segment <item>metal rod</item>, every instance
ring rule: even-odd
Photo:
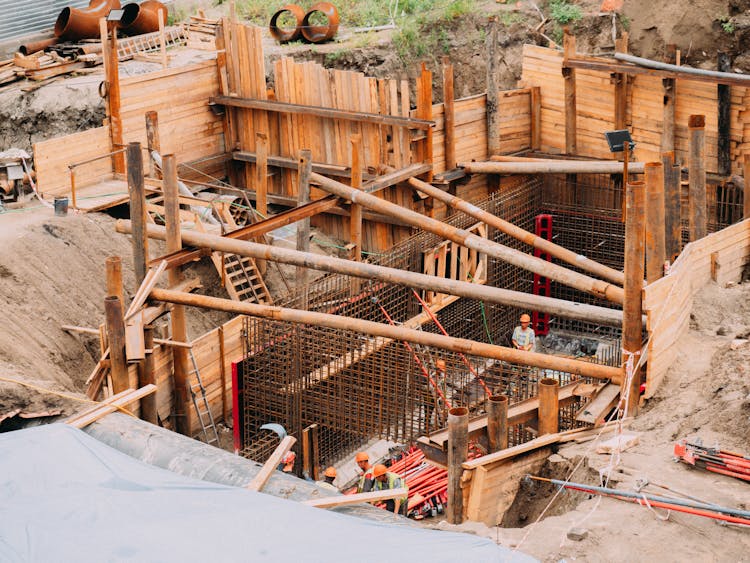
[[[550,434],[556,434],[559,430],[559,400],[558,395],[559,383],[556,379],[548,378],[544,378],[539,383],[538,389],[539,397],[538,425],[539,435]]]
[[[587,276],[483,238],[462,229],[457,228],[361,191],[354,190],[350,187],[321,175],[313,173],[310,178],[324,190],[376,211],[399,218],[412,225],[469,248],[575,288],[607,299],[616,303],[622,303],[624,296],[622,288]]]
[[[498,396],[491,396],[488,403],[489,407],[488,411],[487,428],[489,447],[489,454],[508,448],[508,408],[509,400],[507,396],[503,395]]]
[[[707,232],[706,201],[705,139],[705,115],[690,115],[689,120],[689,217],[689,241],[696,241],[706,236]]]
[[[461,486],[461,477],[463,473],[462,465],[466,460],[468,456],[468,409],[464,407],[456,407],[449,410],[448,417],[448,506],[447,519],[450,524],[460,524],[464,521],[463,492]]]
[[[411,287],[527,309],[547,312],[561,317],[589,321],[609,326],[622,327],[622,311],[500,288],[386,267],[286,249],[279,247],[191,231],[182,231],[181,236],[184,243],[194,246],[293,265],[299,265],[330,272],[403,285]],[[146,227],[150,237],[165,240],[166,232],[164,227],[151,224]],[[133,230],[128,220],[118,220],[116,226],[117,232],[128,233]]]
[[[551,255],[576,267],[620,285],[624,284],[624,273],[592,260],[527,231],[458,197],[454,196],[419,179],[413,178],[408,183],[414,188],[454,208],[491,226],[512,237]]]
[[[154,288],[150,294],[150,298],[160,301],[207,308],[234,313],[283,321],[347,330],[364,334],[406,341],[482,357],[491,358],[518,364],[560,371],[602,379],[611,379],[618,384],[621,380],[622,369],[588,362],[515,349],[458,338],[451,337],[337,315],[242,302],[164,289]]]

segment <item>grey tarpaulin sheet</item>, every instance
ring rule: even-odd
[[[181,561],[255,561],[338,562],[404,560],[411,557],[426,561],[530,561],[527,557],[504,550],[490,541],[469,535],[417,529],[365,520],[310,507],[264,494],[189,478],[143,463],[103,444],[79,430],[60,423],[0,434],[0,562],[24,561]]]

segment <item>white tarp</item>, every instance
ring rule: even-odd
[[[144,463],[99,442],[80,430],[59,423],[0,434],[0,561],[102,562],[107,561],[166,561],[185,562],[246,561],[345,562],[403,560],[467,562],[532,561],[526,556],[509,552],[490,541],[470,535],[427,530],[370,521],[315,508],[247,490],[188,478]]]

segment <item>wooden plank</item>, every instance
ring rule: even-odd
[[[124,407],[145,396],[155,392],[157,388],[156,385],[149,384],[137,390],[133,389],[129,389],[127,394],[118,398],[110,403],[103,404],[98,408],[84,416],[79,417],[69,422],[69,424],[78,428],[82,428],[117,410]]]
[[[255,491],[260,491],[265,485],[284,457],[291,449],[296,442],[296,438],[292,436],[286,436],[277,447],[253,479],[245,488]]]
[[[585,406],[580,409],[576,416],[576,421],[592,424],[596,424],[602,421],[604,417],[608,414],[619,397],[620,390],[620,386],[611,383],[601,387],[597,392]]]
[[[302,504],[318,508],[331,508],[356,504],[379,502],[392,499],[404,498],[408,493],[408,488],[398,488],[392,489],[347,495],[339,495],[302,501]]]

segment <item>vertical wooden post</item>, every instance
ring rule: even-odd
[[[497,44],[498,46],[498,18],[493,16],[489,18],[489,23],[490,29],[486,41],[487,72],[486,77],[486,97],[488,156],[499,154],[500,150],[500,127],[499,104],[498,65]]]
[[[627,207],[627,217],[625,233],[625,258],[624,271],[625,275],[624,292],[622,341],[623,345],[625,368],[631,356],[633,365],[637,365],[642,345],[642,293],[644,273],[644,241],[645,189],[644,182],[632,182],[627,185],[626,203]],[[627,407],[627,416],[635,416],[638,411],[640,380],[640,372],[635,371],[628,390],[627,386],[627,377],[623,377],[622,397],[629,393],[630,398]]]
[[[227,424],[228,420],[228,412],[227,391],[226,387],[227,381],[226,374],[225,341],[224,326],[218,326],[219,352],[219,365],[220,373],[221,395],[222,418]]]
[[[117,39],[117,28],[113,26],[111,30],[111,35],[108,42],[109,49],[103,49],[103,58],[108,60],[105,69],[109,74],[104,77],[107,84],[107,104],[109,109],[110,133],[113,150],[117,150],[124,147],[121,111],[121,97],[120,92]],[[118,151],[113,157],[113,166],[116,173],[125,174],[125,160],[124,153]],[[106,20],[104,24],[106,30],[107,24]]]
[[[535,86],[531,88],[531,106],[530,110],[531,116],[531,148],[533,151],[537,151],[541,149],[541,90],[539,86]]]
[[[539,435],[552,434],[559,432],[559,396],[558,394],[559,384],[558,380],[550,378],[545,378],[539,381],[538,388],[539,403],[538,420],[538,427]]]
[[[125,350],[125,330],[122,305],[118,297],[114,296],[109,296],[105,298],[105,320],[110,352],[110,367],[112,379],[113,393],[117,394],[129,388],[128,372],[126,355]]]
[[[487,427],[489,447],[489,454],[508,448],[508,405],[509,401],[507,396],[500,395],[498,396],[490,396],[488,404],[488,423]]]
[[[743,196],[743,218],[745,219],[750,218],[750,154],[745,154],[743,162],[744,189]]]
[[[362,253],[362,206],[352,202],[350,210],[350,241],[353,246],[351,259],[357,261],[361,261]],[[351,160],[352,164],[351,171],[351,187],[355,189],[361,189],[362,184],[361,145],[362,140],[361,135],[357,134],[351,136],[351,149],[352,147]],[[358,278],[352,278],[352,291],[355,295],[359,293],[360,281]]]
[[[77,209],[76,185],[76,175],[75,168],[69,168],[70,173],[71,195],[71,205],[73,209]]]
[[[298,205],[304,205],[310,201],[310,177],[312,169],[312,157],[310,149],[303,149],[299,151],[298,164]],[[297,223],[297,250],[305,252],[309,251],[310,241],[310,220],[308,216]],[[302,309],[307,310],[308,304],[308,296],[307,292],[308,278],[308,272],[307,268],[301,267],[296,267],[296,286],[302,293],[302,301],[300,305]]]
[[[165,223],[167,232],[166,247],[167,253],[177,252],[182,249],[179,207],[177,169],[174,155],[163,155]],[[173,360],[174,411],[175,427],[179,433],[189,435],[189,423],[187,415],[188,355],[187,349],[180,347],[172,346]],[[188,341],[184,305],[173,305],[171,316],[172,339],[184,342]],[[168,282],[172,287],[182,281],[182,274],[179,268],[168,269]]]
[[[615,73],[611,76],[615,86],[615,97],[614,120],[615,130],[625,129],[627,124],[628,94],[628,76],[622,73]],[[620,37],[615,42],[615,48],[616,52],[626,54],[628,51],[628,32],[623,32]]]
[[[132,142],[128,144],[127,155],[127,177],[130,199],[130,214],[133,227],[132,240],[136,285],[140,286],[146,274],[148,258],[148,236],[146,230],[147,219],[143,165],[141,146],[139,142]]]
[[[158,27],[160,43],[160,57],[163,69],[168,68],[168,57],[166,51],[166,41],[164,29],[165,25],[165,10],[159,9],[157,10],[158,18]]]
[[[256,135],[256,164],[255,168],[256,176],[255,184],[256,198],[256,210],[262,219],[268,219],[268,137],[266,134],[258,132]],[[256,260],[256,264],[261,274],[265,274],[267,266],[266,260]]]
[[[674,151],[662,153],[662,158],[664,181],[665,229],[665,247],[666,259],[673,261],[681,251],[682,230],[681,223],[680,177],[681,173],[679,165],[674,164]]]
[[[675,92],[676,82],[674,78],[662,78],[663,96],[663,122],[660,147],[662,153],[675,151]],[[676,58],[676,47],[673,43],[667,46],[667,53],[665,59],[665,63],[675,64]]]
[[[567,28],[564,29],[564,55],[562,72],[564,79],[565,123],[565,153],[568,155],[575,155],[577,151],[577,110],[575,70],[566,66],[567,60],[575,57],[576,51],[576,42],[575,37],[570,34]]]
[[[443,89],[444,111],[444,136],[445,170],[451,170],[455,168],[457,163],[456,157],[455,130],[455,105],[454,82],[454,68],[448,56],[443,56]]]
[[[464,521],[463,492],[461,488],[461,477],[463,473],[462,465],[468,457],[468,409],[464,407],[453,407],[448,414],[448,506],[447,519],[450,524],[459,524]]]
[[[309,426],[311,434],[311,454],[312,476],[315,481],[319,481],[321,477],[320,472],[319,439],[318,424],[313,424]]]
[[[718,174],[728,177],[731,173],[731,118],[730,114],[731,104],[731,86],[724,84],[717,84],[718,108]],[[729,54],[725,52],[718,52],[718,70],[721,72],[731,72],[731,59]]]
[[[664,263],[666,259],[665,238],[665,208],[664,185],[664,170],[661,162],[650,162],[645,164],[646,204],[647,215],[646,226],[646,254],[647,282],[651,283],[663,277],[664,269]]]
[[[124,296],[122,276],[122,262],[120,256],[111,256],[106,259],[106,286],[107,296],[113,296],[117,297],[124,306]]]
[[[312,478],[313,473],[312,469],[311,452],[311,430],[309,426],[302,431],[302,462],[303,474]]]
[[[417,117],[426,120],[432,120],[432,72],[428,70],[425,63],[421,64],[421,74],[417,86]],[[433,162],[433,132],[432,128],[428,128],[425,132],[425,139],[422,144],[422,148],[419,153],[421,162],[427,163],[431,165]],[[426,175],[426,181],[431,183],[433,176],[433,172],[431,169]]]
[[[149,384],[156,384],[153,350],[154,346],[154,330],[152,325],[146,325],[144,328],[144,345],[147,350],[145,359],[139,363],[138,367],[139,383],[139,388]],[[141,399],[140,404],[140,414],[142,419],[153,424],[158,424],[158,417],[156,395],[157,394],[153,393]]]
[[[705,115],[690,115],[689,120],[689,230],[689,240],[694,241],[703,238],[707,233],[706,188],[705,149]]]
[[[158,113],[155,111],[148,111],[145,116],[146,123],[146,127],[149,169],[149,177],[153,178],[157,178],[161,177],[155,164],[152,154],[154,152],[161,154],[158,120]]]

